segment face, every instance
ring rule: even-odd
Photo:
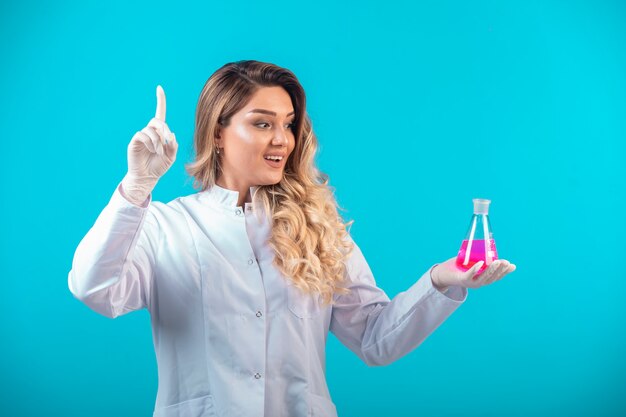
[[[244,190],[252,186],[276,184],[281,181],[287,160],[295,145],[294,130],[295,114],[290,95],[281,87],[261,87],[241,110],[232,116],[227,127],[221,127],[219,137],[215,139],[219,147],[222,160],[222,173],[217,183],[225,184],[227,188]]]

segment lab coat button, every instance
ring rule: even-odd
[[[240,209],[236,209],[235,213],[237,216],[241,216],[242,211]]]
[[[262,315],[261,311],[257,311],[256,314],[257,317],[261,317]]]
[[[261,377],[262,376],[258,373],[257,373],[254,375],[255,379],[260,379]]]
[[[252,265],[254,262],[254,261],[251,257],[248,261],[248,265]]]

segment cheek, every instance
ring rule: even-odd
[[[233,140],[238,144],[245,145],[249,145],[253,144],[255,140],[255,136],[252,131],[245,126],[239,124],[234,131]]]
[[[226,138],[229,156],[234,160],[244,163],[259,159],[259,155],[262,155],[264,149],[262,141],[258,134],[243,126],[238,126],[231,132],[233,133],[230,137]]]
[[[295,147],[295,141],[291,140],[289,145],[288,148],[289,156],[291,156]]]

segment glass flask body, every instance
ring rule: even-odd
[[[489,218],[488,211],[490,200],[478,199],[474,199],[474,213],[471,219],[467,233],[462,243],[457,256],[456,265],[463,270],[467,270],[473,267],[479,261],[484,261],[483,266],[479,269],[478,274],[482,273],[490,264],[498,258],[495,240],[493,234]]]

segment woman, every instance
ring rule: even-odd
[[[505,260],[495,261],[476,279],[481,263],[466,272],[455,269],[453,258],[430,269],[411,287],[391,300],[378,288],[361,251],[348,234],[327,179],[314,165],[317,141],[307,114],[304,90],[292,72],[274,65],[251,60],[224,65],[209,78],[200,96],[196,118],[195,142],[196,160],[187,167],[201,191],[165,204],[151,201],[151,190],[176,159],[177,141],[165,122],[165,95],[158,86],[156,116],[132,138],[128,147],[128,171],[107,205],[76,250],[68,281],[71,292],[95,311],[112,318],[144,307],[150,311],[159,380],[154,416],[337,416],[325,380],[325,342],[329,331],[370,366],[387,365],[414,349],[465,300],[468,288],[490,284],[516,268]]]

